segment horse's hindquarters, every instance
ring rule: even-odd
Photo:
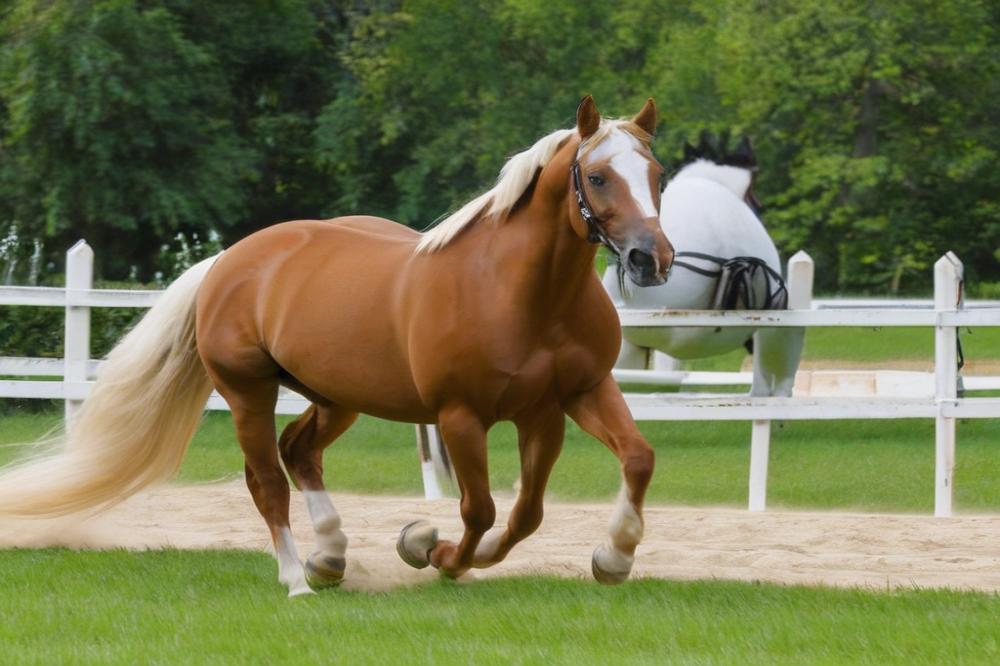
[[[395,420],[426,420],[426,414],[411,377],[404,332],[399,324],[400,294],[417,234],[398,225],[373,218],[347,218],[344,223],[311,221],[283,223],[254,234],[227,250],[209,275],[199,293],[198,336],[199,351],[213,375],[226,378],[232,392],[260,381],[282,381],[307,388],[311,398]]]

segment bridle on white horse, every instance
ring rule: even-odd
[[[759,257],[740,256],[727,259],[698,252],[677,252],[672,266],[681,267],[711,279],[718,279],[718,285],[711,309],[722,310],[742,309],[753,310],[786,309],[788,304],[787,286],[781,275]],[[707,269],[683,260],[684,258],[697,259],[718,265],[718,269]],[[624,272],[618,260],[618,275],[620,287],[624,292]],[[759,290],[753,288],[758,280],[763,282],[763,298],[758,298]]]
[[[781,275],[773,269],[761,258],[748,256],[740,256],[727,259],[697,252],[676,252],[674,266],[679,266],[709,278],[718,279],[719,283],[712,309],[726,310],[737,309],[742,299],[743,309],[756,310],[781,309],[787,308],[788,294],[786,285]],[[698,259],[716,264],[719,268],[714,270],[706,269],[682,260],[685,258]],[[762,302],[758,302],[757,290],[752,287],[759,276],[763,280],[764,290]]]

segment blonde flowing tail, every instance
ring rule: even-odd
[[[43,517],[106,509],[154,483],[171,478],[176,473],[199,422],[212,387],[197,353],[195,330],[195,300],[200,285],[216,257],[212,257],[188,269],[166,291],[136,327],[112,350],[100,371],[93,390],[67,428],[58,450],[0,471],[0,517],[11,518]]]

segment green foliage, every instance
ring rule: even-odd
[[[164,239],[178,233],[232,228],[239,236],[251,230],[247,223],[255,210],[273,220],[290,198],[301,196],[298,157],[312,127],[287,109],[318,104],[308,85],[321,74],[312,52],[325,49],[313,35],[319,29],[306,1],[243,3],[180,1],[151,5],[131,0],[18,0],[0,23],[0,99],[5,110],[0,158],[0,215],[19,220],[36,236],[58,239],[48,246],[62,248],[83,236],[97,249],[104,275],[124,277],[132,264],[139,264],[147,278],[151,259]]]
[[[171,282],[196,263],[220,253],[223,249],[220,235],[213,229],[209,229],[206,238],[202,239],[197,232],[193,232],[190,239],[182,232],[177,234],[171,243],[166,243],[161,246],[156,263],[159,269],[155,276],[160,286],[165,286]]]
[[[998,18],[995,5],[978,2],[857,2],[718,3],[699,8],[704,24],[697,44],[668,44],[672,58],[698,64],[698,52],[713,52],[698,80],[713,94],[701,98],[683,93],[684,82],[668,71],[664,84],[676,89],[681,107],[673,112],[690,120],[705,108],[689,103],[706,100],[722,123],[739,127],[755,135],[763,166],[760,187],[768,207],[766,222],[785,251],[803,248],[812,253],[819,267],[817,287],[824,290],[885,291],[925,289],[932,264],[948,248],[957,252],[969,269],[969,282],[997,275],[994,253],[1000,244],[997,203],[1000,174],[995,168],[1000,139],[993,117],[1000,63],[994,55]]]
[[[186,38],[176,17],[163,8],[143,9],[133,3],[115,0],[92,3],[61,0],[54,2],[22,2],[4,24],[12,38],[4,53],[0,90],[9,101],[6,140],[9,152],[0,172],[0,187],[15,194],[7,214],[46,236],[69,240],[72,235],[84,236],[102,252],[98,259],[114,264],[118,250],[143,252],[160,237],[179,229],[197,228],[209,222],[227,227],[242,212],[240,182],[248,157],[232,126],[218,111],[226,104],[220,73],[212,65],[210,54]]]
[[[317,132],[319,156],[339,185],[338,213],[363,207],[421,228],[481,190],[495,178],[505,157],[558,127],[571,126],[578,101],[587,92],[595,94],[604,113],[615,115],[637,112],[649,91],[641,71],[647,48],[659,29],[644,19],[652,3],[633,0],[614,5],[594,2],[555,3],[412,0],[400,8],[376,11],[355,21],[343,58],[353,77],[322,115]]]
[[[995,57],[1000,17],[996,4],[978,0],[738,2],[573,1],[281,0],[234,3],[221,0],[13,0],[0,16],[0,225],[17,220],[27,240],[42,239],[49,260],[82,235],[96,248],[104,276],[123,278],[135,264],[142,279],[152,278],[158,248],[165,238],[217,229],[228,243],[280,219],[373,212],[422,228],[490,184],[506,156],[556,127],[570,125],[579,96],[593,92],[605,114],[633,113],[652,94],[662,110],[657,152],[668,162],[679,153],[680,143],[704,128],[742,131],[753,135],[762,165],[758,190],[767,207],[765,221],[785,254],[804,248],[818,260],[818,290],[863,292],[926,291],[932,262],[950,248],[966,262],[968,283],[997,281],[1000,250],[1000,126],[995,121],[995,101],[1000,95],[1000,59]]]
[[[0,309],[0,340],[4,340],[2,349],[3,355],[50,358],[63,358],[63,334],[65,309],[55,307],[19,306],[6,306]],[[143,309],[127,308],[94,308],[91,312],[91,346],[93,358],[103,358],[145,313]],[[100,284],[105,288],[120,288],[122,284]]]

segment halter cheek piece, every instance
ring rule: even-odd
[[[590,206],[581,183],[579,161],[574,161],[571,171],[577,203],[581,216],[587,224],[588,233],[587,240],[593,244],[604,244],[616,257],[621,258],[621,251],[607,235],[600,221],[593,212]]]

